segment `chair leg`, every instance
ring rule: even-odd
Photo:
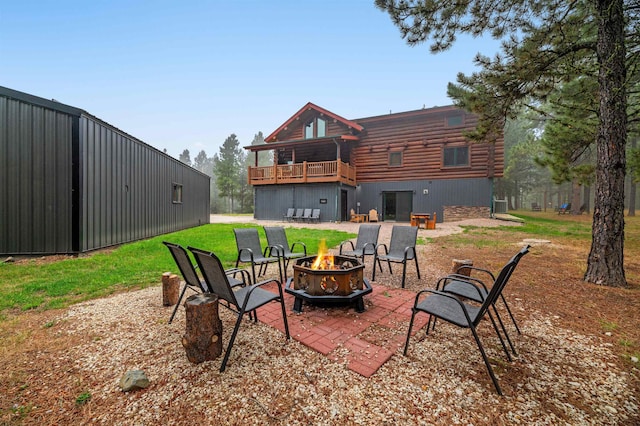
[[[407,264],[406,259],[403,263],[403,269],[402,278],[401,287],[404,288],[405,288],[406,270],[406,266]]]
[[[506,346],[504,340],[491,313],[488,309],[487,314],[489,317],[495,332],[496,332],[497,336],[499,339],[505,353],[509,362],[513,361],[511,356]]]
[[[405,357],[407,355],[409,342],[413,326],[415,316],[417,312],[417,310],[413,309],[412,311],[412,315],[410,321],[406,339],[403,353]]]
[[[376,263],[378,263],[380,262],[376,254],[374,254],[374,259],[372,275],[371,281],[375,281],[376,269]]]
[[[513,323],[519,335],[521,332],[515,319],[505,299],[503,294],[500,294],[502,300]]]
[[[255,268],[255,263],[252,262],[252,273],[253,283],[257,283],[258,282],[257,280]]]
[[[418,279],[421,279],[421,277],[418,262],[417,255],[414,256],[414,257],[416,268]]]
[[[514,345],[511,340],[504,324],[495,305],[492,306],[498,322],[512,351],[514,355],[518,356],[515,348]]]
[[[503,394],[494,373],[487,356],[485,352],[475,328],[473,325],[470,325],[471,330],[477,345],[480,351],[487,369],[495,387],[498,394],[502,396]]]
[[[244,312],[238,312],[238,317],[231,336],[227,346],[227,349],[224,357],[219,371],[223,373],[226,368],[226,365],[230,355],[231,350],[241,323]]]
[[[285,329],[286,339],[290,341],[290,334],[289,330],[287,317],[286,312],[286,308],[284,303],[284,299],[281,294],[280,301],[283,318],[284,325]]]
[[[174,309],[173,309],[172,313],[168,322],[168,324],[171,324],[175,316],[180,305],[182,299],[187,289],[188,285],[185,283],[184,287],[181,292],[179,296],[179,299]]]

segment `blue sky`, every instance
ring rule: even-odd
[[[203,149],[211,157],[230,134],[236,133],[242,147],[248,145],[259,130],[266,136],[277,128],[307,102],[312,102],[348,119],[352,119],[451,104],[446,95],[446,83],[455,81],[457,72],[468,74],[475,70],[472,60],[477,52],[493,56],[498,44],[491,40],[460,39],[451,51],[435,55],[430,54],[427,45],[408,47],[388,16],[373,6],[373,0],[335,0],[155,1],[115,0],[109,1],[23,0],[1,2],[0,7],[0,85],[81,108],[143,141],[176,157],[185,149],[189,149],[192,159]]]

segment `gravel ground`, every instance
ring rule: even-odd
[[[180,342],[186,326],[182,308],[171,325],[166,323],[172,308],[162,306],[161,288],[157,286],[75,305],[48,318],[47,328],[35,325],[40,341],[19,361],[23,369],[20,383],[40,383],[21,390],[15,406],[19,409],[25,401],[36,401],[20,424],[122,424],[141,425],[162,424],[261,425],[268,424],[299,425],[557,425],[638,425],[640,418],[633,374],[621,367],[608,340],[570,330],[561,319],[546,312],[524,310],[522,297],[509,299],[521,326],[522,336],[512,332],[519,354],[513,363],[506,362],[501,349],[487,323],[480,326],[480,334],[504,392],[503,398],[497,395],[469,332],[440,323],[435,333],[425,336],[421,330],[412,341],[407,358],[399,351],[369,379],[358,374],[295,341],[286,341],[282,333],[261,323],[243,322],[225,373],[217,372],[222,358],[196,365],[189,363]],[[442,263],[425,261],[437,253],[438,244],[420,246],[422,281],[408,267],[408,288],[419,289],[447,272]],[[121,376],[130,369],[144,369],[152,384],[146,389],[128,393],[121,392],[118,385]],[[220,308],[224,329],[223,342],[227,342],[235,319],[230,311]],[[435,231],[420,230],[420,236],[436,237],[436,233],[457,232],[460,224],[439,224]],[[377,282],[393,287],[399,285],[400,276],[386,273]],[[91,401],[81,406],[72,402],[83,389],[91,393]],[[357,232],[357,224],[321,224],[313,226],[345,229]],[[482,220],[463,223],[486,226],[511,224],[506,222]],[[391,224],[382,224],[380,241],[389,241]],[[12,417],[3,412],[0,424],[11,424]],[[44,407],[39,401],[54,401]]]

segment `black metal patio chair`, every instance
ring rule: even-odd
[[[517,262],[512,258],[502,270],[480,306],[466,303],[453,294],[431,289],[426,289],[418,292],[415,299],[404,349],[404,355],[406,356],[415,317],[420,311],[430,315],[426,327],[426,334],[429,334],[432,318],[435,326],[435,321],[439,318],[456,326],[470,329],[498,394],[502,396],[502,392],[477,332],[476,329],[485,315],[489,317],[495,332],[509,361],[512,359],[496,322],[491,313],[491,309],[495,311],[495,302],[503,290]]]
[[[309,222],[311,218],[312,213],[312,209],[308,208],[309,209],[304,209],[303,214],[301,220],[304,222]]]
[[[295,213],[292,219],[297,222],[297,221],[301,221],[303,216],[304,211],[305,210],[301,208],[297,208]]]
[[[287,212],[284,216],[283,214],[283,221],[291,222],[293,219],[295,213],[295,209],[293,208],[289,208],[288,207]]]
[[[286,337],[289,341],[290,336],[281,282],[275,279],[270,279],[233,291],[219,259],[214,253],[192,247],[188,247],[193,254],[200,269],[209,291],[216,294],[222,300],[226,301],[237,315],[237,319],[232,333],[219,371],[224,372],[244,314],[253,314],[253,320],[257,322],[257,309],[270,302],[280,302]],[[276,283],[278,290],[277,294],[259,287],[271,283]]]
[[[238,254],[235,265],[237,269],[240,263],[251,263],[253,282],[257,282],[257,277],[264,275],[269,264],[277,262],[280,282],[283,278],[283,274],[281,262],[279,257],[269,256],[267,254],[272,248],[268,246],[262,249],[257,228],[236,228],[234,231]],[[257,264],[259,270],[257,276],[255,268]]]
[[[183,298],[185,293],[188,288],[196,292],[207,292],[208,290],[203,281],[198,276],[196,269],[190,259],[186,250],[181,246],[177,244],[165,241],[163,243],[169,250],[182,276],[185,283],[178,300],[167,323],[171,324]],[[237,287],[251,284],[251,279],[248,271],[237,268],[225,270],[231,287]]]
[[[469,265],[462,265],[457,270],[467,269],[472,273],[476,271],[487,275],[490,280],[490,284],[487,279],[480,279],[470,276],[457,273],[449,275],[442,280],[442,290],[446,292],[451,293],[463,298],[472,300],[479,303],[483,302],[489,292],[488,288],[495,285],[496,278],[492,272],[486,269]],[[530,245],[525,245],[519,252],[515,254],[503,268],[507,268],[513,260],[515,265],[507,277],[508,280],[523,256],[529,252]],[[501,293],[499,297],[503,303],[513,323],[518,334],[522,333],[503,294]],[[476,284],[470,286],[469,281]],[[435,289],[440,290],[440,288]]]
[[[318,223],[320,222],[320,216],[321,210],[319,209],[313,209],[311,215],[310,219],[309,217],[309,222]]]
[[[405,288],[406,272],[406,268],[409,261],[414,260],[416,268],[418,279],[421,279],[417,256],[416,246],[418,227],[410,226],[405,226],[393,225],[392,232],[389,246],[383,243],[376,246],[374,257],[374,265],[372,279],[375,282],[376,270],[375,265],[380,263],[380,261],[386,261],[388,265],[390,274],[392,274],[391,263],[403,263],[402,282],[401,287]],[[379,250],[384,248],[384,253],[380,254]]]
[[[365,262],[365,256],[375,256],[380,226],[379,224],[371,225],[373,224],[361,224],[359,228],[355,246],[351,240],[348,240],[341,243],[339,247],[339,255],[356,257],[357,258],[361,258],[363,263]],[[350,244],[351,250],[347,250]],[[380,262],[378,264],[381,270]]]
[[[302,242],[294,242],[290,245],[289,245],[285,230],[283,227],[266,227],[265,225],[264,229],[269,247],[271,248],[268,254],[270,256],[275,255],[281,257],[284,268],[284,278],[287,279],[287,271],[288,265],[291,259],[303,257],[307,255],[306,245]],[[295,251],[296,246],[300,246],[303,251]]]

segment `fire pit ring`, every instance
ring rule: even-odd
[[[293,266],[294,276],[288,279],[284,290],[295,297],[293,311],[301,314],[303,302],[316,305],[336,305],[353,304],[357,312],[361,313],[365,311],[363,296],[372,292],[372,288],[369,282],[363,277],[364,265],[359,259],[353,257],[334,255],[333,260],[334,269],[313,269],[312,264],[317,261],[317,256],[310,256],[298,259]]]

